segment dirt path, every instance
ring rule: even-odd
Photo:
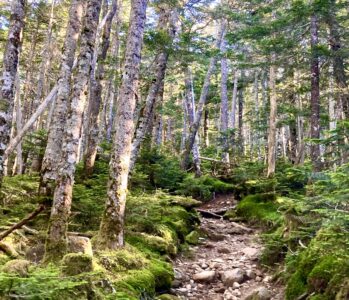
[[[276,285],[271,282],[271,276],[262,269],[258,263],[258,258],[262,250],[262,246],[258,238],[259,232],[255,230],[245,230],[236,226],[232,223],[223,219],[201,218],[201,230],[206,233],[207,238],[200,238],[200,245],[191,247],[191,254],[189,257],[181,256],[176,259],[174,267],[176,277],[172,291],[176,295],[181,299],[214,300],[244,299],[255,300],[267,300],[269,299],[280,300],[284,299],[282,287]],[[220,210],[224,207],[231,207],[235,204],[233,199],[228,196],[222,196],[200,208],[206,210],[215,211]]]

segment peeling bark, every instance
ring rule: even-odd
[[[15,97],[15,91],[16,89],[15,84],[18,67],[21,42],[21,36],[24,25],[25,9],[25,0],[14,0],[12,3],[12,8],[7,42],[3,62],[3,68],[0,86],[0,188],[1,186],[4,174],[4,154],[10,139],[12,119]]]
[[[140,68],[142,43],[146,17],[147,0],[131,0],[131,7],[130,24],[127,39],[124,68],[121,87],[120,88],[119,100],[117,103],[117,111],[114,123],[113,151],[110,166],[110,176],[108,186],[106,206],[103,214],[98,237],[98,244],[101,249],[114,249],[124,246],[124,219],[130,160],[132,143],[132,139],[134,132],[134,116],[136,101],[136,92],[138,89],[138,80]]]
[[[76,167],[79,147],[79,142],[82,124],[83,112],[86,100],[87,86],[90,74],[97,28],[98,24],[101,5],[101,0],[89,0],[87,4],[87,9],[82,30],[81,38],[80,51],[76,73],[73,80],[73,87],[69,96],[68,115],[63,138],[61,157],[58,170],[49,224],[48,235],[46,240],[45,259],[47,261],[53,260],[54,261],[61,259],[67,250],[67,230],[70,213],[72,198],[72,191],[74,183],[74,175]]]
[[[40,192],[41,194],[52,195],[52,184],[57,176],[58,164],[60,160],[63,138],[64,129],[67,118],[67,103],[69,98],[71,87],[71,77],[77,43],[80,34],[81,22],[85,5],[82,0],[73,0],[70,8],[68,25],[63,48],[60,75],[58,82],[58,87],[57,98],[55,104],[55,109],[53,114],[50,128],[48,134],[47,144],[42,164],[41,175]]]

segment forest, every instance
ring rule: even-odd
[[[195,300],[349,300],[349,0],[2,0],[0,8],[0,299],[54,299]]]

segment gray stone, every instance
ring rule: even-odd
[[[246,272],[246,276],[250,279],[255,279],[256,277],[256,276],[255,272],[251,270],[247,270]]]
[[[260,287],[251,292],[244,300],[270,300],[272,296],[268,289],[267,289],[264,287]]]
[[[204,282],[208,283],[212,282],[215,278],[216,274],[215,271],[202,271],[204,272],[197,273],[193,275],[193,280],[196,282]]]
[[[88,255],[93,256],[92,246],[91,241],[90,239],[86,237],[76,236],[68,236],[68,248],[70,253],[80,253]]]
[[[242,283],[244,281],[246,272],[240,269],[241,268],[237,268],[232,270],[226,271],[222,274],[222,280],[225,285],[225,286],[229,287],[233,286],[234,282]]]

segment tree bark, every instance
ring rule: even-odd
[[[61,259],[67,250],[67,229],[71,206],[72,198],[72,192],[74,181],[74,177],[77,161],[82,123],[83,112],[86,100],[87,86],[90,74],[96,35],[99,19],[101,4],[101,0],[89,0],[87,4],[87,8],[81,35],[80,51],[76,73],[73,80],[73,87],[69,98],[68,115],[63,138],[61,157],[58,170],[49,224],[48,235],[46,240],[45,261],[55,261]]]
[[[277,106],[276,83],[276,74],[275,57],[275,53],[272,54],[269,78],[270,96],[270,109],[269,122],[268,145],[268,164],[267,177],[269,178],[273,177],[275,173],[276,159],[276,130]]]
[[[63,134],[67,118],[67,103],[69,98],[71,86],[71,77],[77,43],[80,34],[81,24],[84,8],[84,1],[80,0],[73,0],[70,8],[68,25],[63,48],[60,76],[58,83],[58,87],[57,98],[55,104],[55,108],[48,134],[47,144],[42,164],[41,174],[40,191],[41,194],[52,195],[53,188],[52,185],[57,176],[58,165],[60,160],[63,138]]]
[[[311,50],[312,54],[311,63],[311,102],[310,135],[311,139],[316,140],[320,139],[320,79],[319,58],[317,53],[318,39],[318,19],[315,14],[311,16],[311,27],[310,31],[311,35]],[[317,172],[321,170],[320,145],[316,141],[312,141],[310,148],[310,154],[313,166],[313,170]]]
[[[110,43],[110,37],[112,21],[117,11],[117,2],[114,0],[111,8],[107,15],[102,36],[102,41],[99,51],[97,61],[98,65],[95,72],[94,76],[91,76],[88,116],[88,133],[86,149],[84,160],[84,171],[86,176],[92,175],[97,152],[97,148],[99,143],[99,121],[98,117],[102,101],[102,84],[105,74],[105,68],[104,66]]]
[[[181,165],[183,170],[187,170],[189,163],[189,157],[193,147],[198,130],[200,126],[202,116],[206,103],[210,85],[211,77],[215,69],[217,60],[217,56],[215,54],[210,60],[209,67],[205,78],[200,97],[197,109],[197,113],[195,119],[193,123],[190,127],[189,134],[186,144],[185,149],[182,154],[182,160]],[[220,47],[224,31],[225,31],[226,23],[222,21],[221,27],[216,38],[215,49],[220,49]]]
[[[12,8],[7,42],[3,60],[3,67],[2,76],[0,84],[0,188],[1,186],[4,174],[4,154],[10,139],[11,125],[14,105],[16,85],[15,84],[19,60],[22,30],[24,26],[25,8],[25,0],[14,0],[12,3]]]
[[[235,70],[234,74],[233,91],[231,109],[231,122],[230,127],[231,129],[235,129],[236,127],[236,113],[237,101],[238,83],[238,70]]]
[[[168,46],[160,51],[155,60],[154,67],[153,76],[146,100],[145,105],[142,111],[142,114],[139,120],[132,146],[130,167],[130,171],[132,171],[134,167],[138,154],[141,144],[145,138],[146,132],[151,122],[151,116],[155,106],[156,99],[160,89],[162,83],[165,77],[169,55],[168,49],[171,48],[170,45],[165,45]],[[176,33],[176,25],[178,17],[178,14],[176,10],[171,11],[171,9],[165,6],[166,7],[160,7],[160,12],[158,24],[158,31],[165,31],[172,43]]]
[[[226,55],[226,47],[224,38],[226,33],[224,31],[222,38],[221,46],[220,48],[222,56],[221,61],[221,107],[220,114],[221,112],[220,125],[220,130],[222,142],[222,162],[224,163],[226,170],[229,170],[229,166],[230,162],[229,158],[228,127],[228,121],[229,123],[228,114],[229,111],[228,106],[228,91],[227,87],[228,81],[228,65]]]
[[[138,89],[138,80],[140,68],[142,43],[146,17],[147,0],[131,0],[131,7],[130,24],[127,39],[123,77],[120,89],[119,100],[117,104],[117,112],[114,124],[115,133],[113,139],[113,152],[110,164],[110,176],[108,186],[106,206],[103,214],[98,237],[98,244],[101,249],[114,249],[124,246],[124,219],[130,160],[132,143],[132,139],[134,132],[134,115],[136,100],[136,92]]]

